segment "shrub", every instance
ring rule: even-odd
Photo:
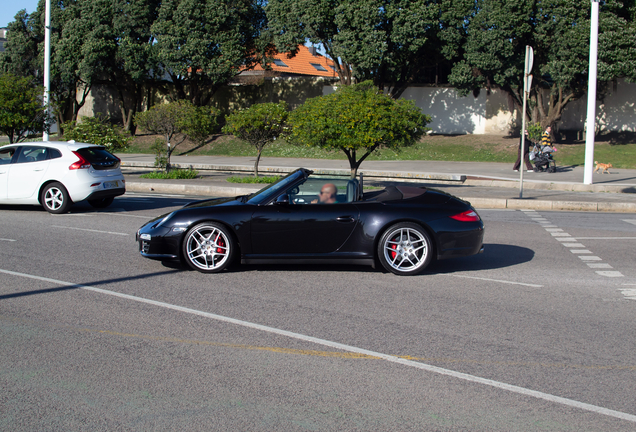
[[[198,171],[191,168],[189,169],[173,169],[168,172],[153,172],[141,175],[140,178],[159,179],[193,179],[198,175]]]
[[[66,123],[61,127],[64,132],[64,139],[105,146],[109,151],[113,152],[125,150],[131,142],[132,137],[122,131],[123,130],[110,124],[103,118],[98,116],[96,117],[86,117],[82,118],[81,122],[71,121]]]

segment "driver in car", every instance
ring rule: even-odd
[[[328,183],[323,185],[320,192],[319,199],[316,199],[311,202],[313,204],[317,203],[326,204],[336,203],[337,188],[333,183]]]

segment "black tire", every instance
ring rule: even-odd
[[[60,214],[68,212],[73,204],[67,191],[61,183],[53,182],[46,185],[42,191],[40,197],[40,201],[43,207],[49,212],[55,214]]]
[[[534,172],[538,172],[540,171],[538,167],[534,166],[533,169]]]
[[[114,199],[114,197],[109,197],[105,198],[89,200],[88,201],[88,202],[92,207],[97,208],[105,208],[109,206],[113,203]]]
[[[551,173],[555,173],[557,171],[555,166],[551,166],[553,167],[550,167],[548,172]]]
[[[403,222],[394,225],[387,229],[378,243],[377,254],[379,260],[383,267],[388,271],[400,276],[419,274],[429,265],[433,258],[433,245],[430,237],[424,228],[418,224],[407,222]]]
[[[188,231],[185,236],[182,247],[182,252],[183,258],[188,265],[195,270],[206,273],[215,273],[223,271],[232,263],[237,247],[232,235],[227,228],[220,224],[212,222],[206,222],[195,226]]]

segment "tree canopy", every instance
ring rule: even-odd
[[[351,84],[353,76],[359,81],[373,80],[376,86],[397,98],[409,84],[416,82],[426,68],[434,65],[437,59],[441,58],[437,49],[437,39],[439,6],[434,1],[418,0],[269,0],[265,8],[274,40],[279,51],[292,53],[306,40],[324,47],[327,55],[336,61],[336,68],[341,84]]]
[[[156,41],[157,58],[164,71],[169,75],[174,86],[175,99],[187,99],[197,106],[206,105],[215,91],[233,77],[239,74],[241,67],[249,67],[258,62],[268,42],[261,35],[266,23],[260,0],[167,0],[162,3],[157,20],[152,24],[152,33]]]
[[[33,85],[30,79],[18,77],[8,73],[0,74],[0,132],[8,136],[10,143],[20,142],[28,137],[29,133],[40,133],[48,129],[51,122],[47,119],[41,99],[44,91],[43,87]]]
[[[590,28],[590,3],[576,0],[478,0],[469,19],[465,39],[460,38],[457,43],[464,43],[464,51],[461,61],[456,63],[449,78],[450,83],[465,93],[482,88],[500,88],[511,96],[520,111],[522,106],[523,71],[526,45],[533,47],[534,53],[533,81],[527,115],[533,122],[540,122],[543,127],[557,123],[568,103],[582,96],[587,88]],[[599,57],[598,64],[599,80],[608,81],[620,77],[636,78],[636,59],[635,30],[633,19],[634,1],[607,0],[602,2],[599,20]],[[548,100],[544,100],[544,90],[549,90]]]
[[[396,150],[413,144],[429,129],[425,127],[432,120],[410,101],[403,99],[396,100],[378,91],[371,82],[367,81],[353,86],[342,86],[334,93],[324,96],[310,99],[291,113],[289,120],[291,130],[288,135],[288,139],[295,144],[344,151],[350,164],[352,179],[357,175],[357,171],[361,164],[372,152],[381,147]]]
[[[229,134],[233,135],[248,142],[256,148],[258,152],[254,167],[254,175],[258,177],[258,166],[261,156],[264,147],[275,140],[284,133],[289,114],[287,105],[284,101],[279,103],[268,103],[256,104],[246,109],[235,112],[226,117],[226,124],[223,128],[223,132]]]

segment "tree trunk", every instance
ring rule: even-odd
[[[259,178],[258,167],[261,156],[262,151],[262,147],[260,147],[259,149],[258,147],[258,152],[256,160],[254,166],[254,176]]]

